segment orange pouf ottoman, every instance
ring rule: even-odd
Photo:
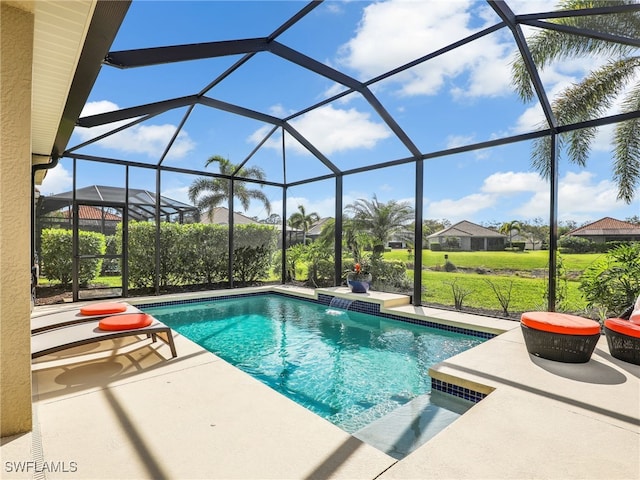
[[[633,364],[640,365],[640,324],[635,321],[630,321],[617,318],[605,319],[605,332],[610,353],[615,358]]]
[[[521,326],[526,346],[529,353],[538,357],[565,363],[585,363],[589,361],[601,334],[600,324],[596,321],[573,315],[554,312],[524,312],[521,317]]]

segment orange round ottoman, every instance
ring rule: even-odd
[[[552,312],[543,312],[524,312],[521,317],[521,327],[528,352],[538,357],[565,363],[585,363],[589,361],[601,334],[601,328],[599,322],[574,315]]]
[[[610,352],[613,357],[633,364],[640,365],[640,324],[636,321],[630,321],[617,318],[605,319],[605,333]]]

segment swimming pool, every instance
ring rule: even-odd
[[[373,315],[340,309],[279,295],[260,295],[248,297],[177,305],[146,307],[145,310],[184,336],[351,434],[415,398],[431,391],[431,380],[428,374],[429,367],[483,342],[482,338],[431,328]]]

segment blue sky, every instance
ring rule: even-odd
[[[531,131],[543,118],[538,102],[522,103],[510,87],[510,67],[516,48],[508,29],[502,29],[478,41],[372,85],[371,90],[423,153]],[[326,1],[276,40],[363,82],[500,21],[486,2],[439,0],[414,2],[392,0],[379,2],[351,1]],[[548,218],[548,186],[529,166],[530,143],[526,142],[425,161],[424,218],[483,223]],[[305,1],[235,1],[159,2],[134,0],[111,51],[267,36],[305,5]],[[351,94],[290,122],[341,170],[411,156],[362,96]],[[344,87],[263,51],[207,93],[208,97],[280,117],[287,116],[342,91]],[[104,66],[82,113],[88,115],[197,93],[240,58],[235,56],[124,70]],[[272,126],[198,105],[193,111],[163,164],[198,171],[210,155],[221,155],[236,163],[242,162],[263,139]],[[616,200],[616,189],[611,180],[611,128],[600,129],[586,170],[569,164],[564,156],[560,166],[559,218],[581,223],[609,216],[621,219],[640,214],[640,199],[629,205]],[[161,114],[128,130],[77,151],[154,165],[186,112],[185,107]],[[375,194],[378,199],[414,202],[415,170],[412,164],[344,177],[344,205]],[[288,189],[288,214],[300,204],[322,216],[333,216],[334,181],[326,181]],[[576,59],[546,66],[540,76],[552,98],[564,87],[583,78],[587,72],[607,59]],[[326,167],[286,134],[286,178],[289,182],[330,173]],[[247,163],[264,169],[269,181],[282,182],[285,176],[281,152],[282,140],[278,131]],[[78,188],[94,184],[124,186],[124,167],[78,162]],[[71,190],[72,162],[64,158],[47,176],[41,188],[43,195]],[[187,190],[194,177],[166,172],[162,177],[161,194],[188,203]],[[148,169],[130,168],[130,187],[155,190],[155,173]],[[527,0],[507,3],[518,13],[552,10],[556,2]],[[69,148],[118,126],[114,124],[106,127],[75,128]],[[274,211],[278,214],[282,203],[281,189],[265,187]],[[263,218],[268,215],[263,206],[254,202],[246,214]],[[526,36],[535,30],[524,29]]]

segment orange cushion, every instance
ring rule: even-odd
[[[591,335],[600,334],[600,324],[596,321],[577,316],[555,312],[524,312],[521,317],[521,322],[526,326],[533,329],[554,333],[574,335]]]
[[[153,317],[144,313],[134,313],[130,314],[118,315],[104,318],[99,323],[99,328],[103,330],[125,330],[141,328],[148,326],[152,323]]]
[[[605,326],[611,330],[621,334],[636,338],[640,338],[640,325],[618,318],[611,318],[606,320],[605,321]]]
[[[127,305],[122,303],[112,302],[104,302],[100,303],[97,303],[85,306],[80,309],[80,313],[83,315],[97,315],[118,313],[126,311]]]

